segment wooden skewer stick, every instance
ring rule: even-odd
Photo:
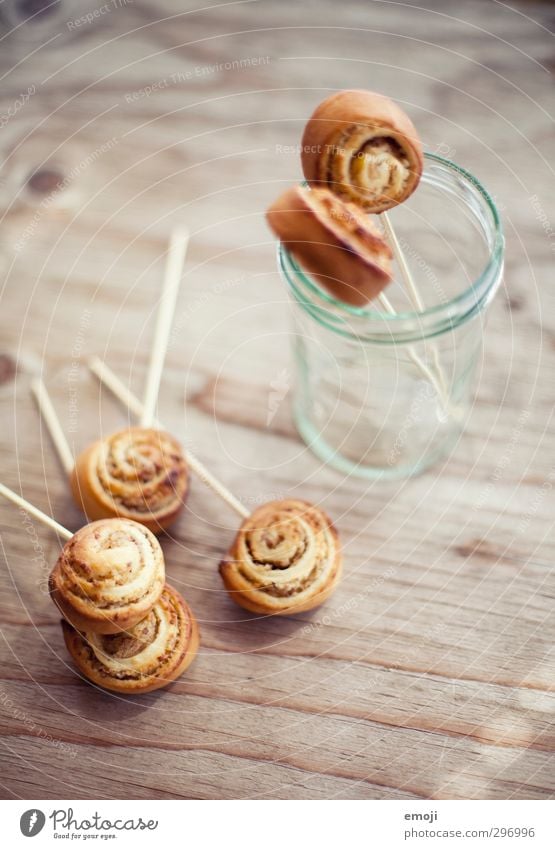
[[[74,458],[68,443],[46,387],[42,379],[38,378],[31,383],[31,389],[37,404],[40,413],[45,422],[48,431],[55,448],[61,464],[67,476],[69,477],[74,467]]]
[[[450,400],[444,387],[437,376],[417,353],[412,346],[407,346],[407,352],[409,356],[417,366],[425,377],[432,383],[442,402],[444,408],[446,412],[450,406]],[[378,299],[386,311],[391,315],[396,315],[397,313],[395,309],[385,294],[383,292],[378,295]]]
[[[151,427],[154,418],[163,366],[168,343],[169,333],[174,311],[189,239],[189,232],[184,228],[177,228],[172,232],[168,249],[162,292],[158,309],[155,331],[140,423],[144,427]]]
[[[416,311],[421,312],[425,311],[425,305],[415,284],[402,249],[392,225],[387,212],[383,212],[380,217],[382,223],[388,240],[390,243],[408,291],[409,297],[413,306]]]
[[[411,273],[402,249],[387,212],[382,212],[380,218],[387,238],[391,246],[403,278],[411,304],[416,312],[425,312],[425,306]],[[446,413],[451,405],[448,389],[448,383],[439,359],[437,348],[433,344],[432,354],[438,378],[431,380],[442,399]],[[410,355],[414,362],[425,368],[428,373],[430,371],[413,349]],[[385,306],[386,295],[382,303],[390,314],[396,314],[391,304]]]
[[[49,516],[44,513],[29,502],[1,483],[0,484],[0,495],[22,509],[67,540],[73,537],[72,533]]]
[[[89,359],[89,368],[102,383],[132,412],[137,416],[141,416],[143,412],[143,405],[137,397],[133,395],[130,391],[111,370],[108,366],[97,357]],[[242,518],[248,518],[251,514],[232,493],[219,481],[212,475],[200,460],[188,449],[183,449],[188,464],[202,482],[210,488]],[[158,428],[165,429],[159,420],[153,419],[152,425]]]

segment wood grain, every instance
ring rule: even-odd
[[[272,621],[251,616],[230,603],[215,568],[237,528],[235,516],[195,480],[186,512],[162,540],[170,579],[186,596],[202,624],[202,651],[186,675],[166,690],[131,700],[106,694],[81,681],[65,650],[56,613],[44,590],[60,542],[5,503],[0,505],[0,782],[5,798],[552,798],[555,794],[554,749],[553,536],[555,311],[552,278],[555,208],[549,192],[549,4],[432,3],[406,10],[389,3],[236,3],[192,12],[173,0],[128,3],[90,26],[67,27],[93,3],[76,3],[36,30],[6,37],[0,57],[3,165],[0,169],[0,328],[1,479],[73,530],[83,523],[28,392],[32,376],[42,371],[74,451],[129,420],[86,370],[86,356],[98,353],[139,395],[143,387],[169,229],[186,220],[192,237],[160,394],[160,416],[249,507],[284,496],[301,496],[325,506],[340,530],[345,549],[345,580],[324,609]],[[484,179],[503,211],[507,238],[507,274],[491,312],[472,414],[465,434],[443,464],[414,481],[367,484],[324,468],[298,440],[287,397],[268,423],[269,384],[286,369],[291,317],[262,213],[278,189],[299,178],[298,156],[279,147],[297,145],[304,120],[320,97],[341,87],[374,87],[406,104],[429,149],[443,151]],[[28,174],[47,167],[70,179],[53,201],[25,186]],[[14,115],[13,102],[32,85],[37,90]]]

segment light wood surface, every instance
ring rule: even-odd
[[[1,480],[73,531],[83,522],[30,395],[31,380],[42,372],[73,452],[130,420],[86,368],[86,358],[97,353],[141,397],[168,237],[175,224],[190,227],[191,241],[159,398],[159,415],[249,509],[272,497],[300,496],[321,504],[333,517],[344,541],[346,569],[340,589],[322,609],[293,618],[261,620],[235,607],[224,592],[216,567],[237,528],[237,516],[195,480],[186,511],[162,542],[170,581],[185,595],[200,620],[203,642],[197,660],[181,680],[162,692],[130,700],[100,692],[80,679],[65,650],[58,618],[44,588],[61,543],[47,530],[1,502],[0,599],[0,782],[6,798],[545,798],[554,796],[553,589],[555,303],[553,281],[555,210],[552,190],[552,54],[549,4],[332,2],[238,2],[194,12],[191,4],[134,0],[88,24],[67,26],[94,4],[72,3],[59,17],[4,39],[0,55],[2,134],[0,261],[0,454]],[[320,98],[342,87],[375,87],[407,107],[428,148],[451,156],[484,180],[503,210],[508,243],[506,283],[491,309],[473,413],[466,433],[443,465],[410,482],[366,484],[321,466],[294,433],[287,395],[268,425],[270,384],[291,380],[289,311],[262,212],[280,188],[301,177],[296,146],[304,121]],[[24,186],[28,174],[50,159],[70,180],[50,204],[50,177],[35,178],[41,193]],[[28,101],[15,111],[12,104],[29,88]]]

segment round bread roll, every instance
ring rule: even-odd
[[[182,508],[188,491],[188,471],[181,447],[175,438],[166,432],[150,428],[132,427],[118,432],[105,439],[97,440],[78,456],[70,480],[72,492],[77,503],[90,520],[118,517],[131,519],[144,525],[154,533],[160,533],[174,521]]]
[[[305,501],[291,499],[282,501],[273,501],[261,506],[243,523],[227,556],[220,564],[220,573],[228,593],[237,604],[253,613],[287,615],[309,610],[321,604],[331,595],[341,577],[342,561],[337,533],[328,516],[321,510]]]
[[[332,95],[320,103],[306,125],[302,141],[301,155],[303,172],[308,183],[312,186],[327,187],[346,200],[355,202],[367,212],[380,213],[405,201],[417,187],[423,170],[423,156],[421,143],[415,128],[410,119],[400,107],[386,96],[363,90],[345,90]]]
[[[130,628],[142,619],[159,598],[164,586],[165,570],[163,554],[157,539],[146,527],[133,521],[122,519],[105,519],[84,526],[65,544],[49,578],[50,595],[66,620],[79,630],[105,634],[115,633]]]
[[[90,681],[108,690],[126,694],[140,694],[162,688],[182,674],[196,656],[199,644],[199,628],[187,603],[175,589],[166,584],[160,597],[145,617],[126,631],[111,635],[103,635],[89,632],[81,633],[64,620],[62,626],[66,646],[78,668]]]

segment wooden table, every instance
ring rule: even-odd
[[[128,421],[125,414],[88,373],[85,358],[96,352],[139,393],[143,384],[168,232],[174,221],[189,221],[193,235],[160,397],[161,417],[247,505],[294,494],[322,503],[340,527],[346,558],[345,580],[330,602],[314,613],[269,621],[244,614],[225,595],[215,566],[237,528],[236,517],[195,480],[186,512],[162,542],[171,579],[199,614],[202,648],[189,673],[165,691],[130,700],[98,691],[79,679],[63,645],[58,616],[45,591],[45,578],[61,545],[51,533],[2,502],[0,719],[2,787],[6,798],[544,798],[553,796],[553,539],[555,306],[553,283],[555,208],[550,188],[552,84],[548,5],[426,2],[427,10],[384,2],[239,2],[187,13],[177,1],[128,2],[99,13],[92,23],[75,23],[94,4],[73,3],[5,38],[0,59],[3,87],[0,362],[2,480],[73,530],[82,523],[29,394],[30,377],[42,369],[74,451]],[[335,88],[376,87],[407,105],[428,147],[453,157],[485,180],[503,210],[508,243],[506,283],[491,311],[475,406],[467,432],[445,464],[410,482],[368,484],[324,468],[298,440],[286,397],[268,424],[270,384],[292,372],[287,357],[290,316],[262,212],[281,186],[300,178],[298,156],[281,148],[298,144],[303,122],[317,101]],[[25,179],[37,168],[43,173],[28,186]]]

